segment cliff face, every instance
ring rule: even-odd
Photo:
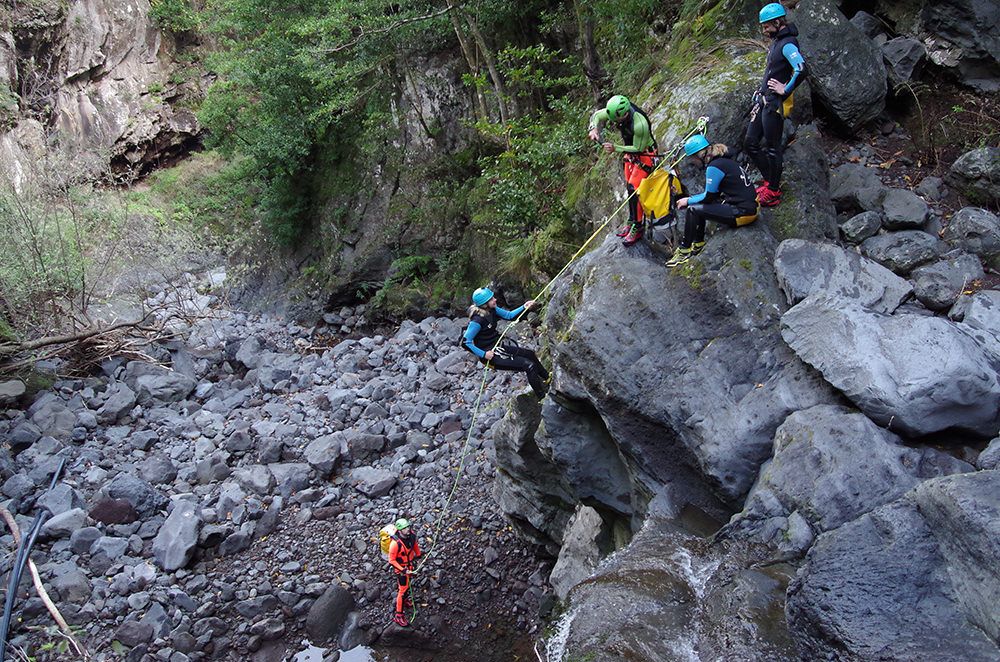
[[[974,584],[984,571],[979,548],[959,552],[940,531],[997,542],[985,519],[999,497],[994,471],[978,472],[969,462],[1000,427],[1000,323],[962,317],[974,301],[996,300],[994,289],[967,296],[993,251],[958,239],[972,214],[1000,233],[1000,219],[986,210],[963,209],[938,239],[943,208],[881,181],[879,164],[830,166],[830,143],[881,115],[889,88],[889,56],[832,2],[800,2],[790,17],[801,27],[801,46],[809,64],[810,102],[795,117],[794,137],[785,154],[784,202],[750,227],[715,232],[703,253],[677,270],[663,267],[664,254],[648,244],[625,248],[612,236],[579,260],[554,285],[539,339],[552,361],[553,388],[542,404],[520,395],[497,431],[497,498],[513,523],[532,540],[560,553],[551,582],[567,607],[560,644],[568,658],[631,659],[713,654],[734,659],[836,656],[855,660],[890,651],[901,622],[974,623],[988,633],[995,627]],[[700,113],[709,116],[708,139],[739,145],[756,55],[744,42],[724,40],[700,73],[683,81],[651,79],[641,94],[664,146],[676,142]],[[949,637],[947,659],[984,659],[997,654],[995,642]],[[935,605],[916,604],[907,596],[921,591],[910,583],[894,589],[905,576],[934,576]],[[888,655],[892,660],[937,655],[934,638],[913,632],[910,647]],[[954,274],[943,303],[928,294],[924,273]],[[893,541],[903,534],[923,551],[909,572]],[[733,518],[709,540],[689,532],[708,517],[708,533]],[[882,603],[877,613],[862,613],[871,586]],[[792,562],[762,577],[757,560]],[[876,223],[863,237],[852,231],[868,212]],[[924,501],[962,504],[923,515]],[[755,632],[754,640],[738,644],[726,632]],[[580,203],[598,225],[605,209]],[[839,579],[834,569],[840,561],[858,571]],[[966,497],[981,487],[983,503],[974,507]],[[636,535],[628,545],[620,533],[624,521]],[[620,549],[602,562],[611,538]],[[927,443],[950,445],[955,459]],[[812,105],[824,119],[810,126]],[[658,636],[683,631],[688,637]]]
[[[8,130],[0,143],[0,158],[13,173],[28,167],[40,148],[51,147],[54,141],[82,155],[93,154],[92,169],[99,172],[109,166],[118,173],[140,174],[197,146],[200,127],[193,113],[183,102],[199,95],[200,74],[190,74],[174,62],[176,50],[174,39],[151,21],[148,1],[80,0],[66,3],[41,0],[17,4],[0,37],[0,95],[3,99],[0,120]]]

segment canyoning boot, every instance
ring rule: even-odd
[[[692,243],[690,256],[694,256],[699,254],[704,250],[706,243],[705,241],[696,241]]]
[[[759,181],[754,184],[755,191],[758,197],[760,196],[763,190],[769,188],[769,184],[766,179]]]
[[[625,246],[629,246],[633,245],[641,239],[643,235],[643,231],[640,224],[631,224],[629,231],[624,237],[622,243]]]
[[[406,609],[412,609],[413,607],[413,602],[411,598],[407,595],[403,597],[403,607]]]
[[[403,612],[395,612],[393,619],[394,623],[402,627],[409,627],[409,621],[406,616]]]
[[[626,223],[616,234],[617,237],[622,238],[626,237],[629,233],[633,223]]]
[[[693,248],[689,247],[678,247],[671,258],[667,261],[665,266],[669,268],[674,268],[686,263],[690,259],[693,254]]]
[[[760,205],[764,207],[774,207],[781,203],[781,191],[772,189],[768,186],[759,191],[757,198]]]

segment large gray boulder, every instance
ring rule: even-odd
[[[942,260],[914,269],[910,276],[916,298],[928,308],[934,310],[945,310],[952,306],[966,287],[985,276],[982,265],[976,256],[961,252],[947,255]]]
[[[784,153],[783,193],[782,204],[763,215],[771,231],[779,239],[798,238],[812,240],[837,239],[836,211],[827,193],[829,189],[829,164],[815,124],[799,127],[794,141]]]
[[[917,266],[932,261],[941,253],[940,243],[937,238],[925,232],[917,230],[902,230],[869,238],[860,245],[863,254],[898,274],[905,275]]]
[[[328,477],[339,465],[342,459],[349,449],[342,433],[332,433],[334,434],[320,436],[309,443],[303,451],[303,459],[323,476]]]
[[[70,439],[77,420],[76,414],[68,408],[62,400],[55,396],[49,397],[44,396],[33,404],[29,411],[31,415],[31,422],[35,425],[42,435],[65,441]]]
[[[996,597],[1000,592],[1000,575],[995,571],[1000,545],[1000,471],[985,471],[927,480],[901,498],[818,538],[789,590],[786,610],[789,626],[804,658],[817,659],[976,662],[1000,659],[1000,612],[996,608]]]
[[[306,618],[306,630],[312,643],[320,645],[337,640],[350,612],[354,609],[355,601],[350,591],[339,584],[333,584],[316,600],[310,608]]]
[[[876,314],[849,300],[813,295],[785,313],[781,322],[783,338],[801,359],[821,372],[826,380],[841,391],[878,424],[908,435],[920,436],[955,428],[992,438],[1000,427],[1000,381],[997,374],[1000,359],[955,323],[943,318],[898,312],[891,316]]]
[[[764,465],[741,513],[737,514],[726,528],[730,535],[749,537],[791,551],[804,552],[806,548],[788,549],[790,540],[811,544],[811,536],[794,535],[797,518],[804,520],[813,534],[829,531],[899,497],[922,480],[948,474],[972,471],[972,466],[935,450],[906,447],[899,437],[877,426],[861,413],[842,406],[821,405],[789,416],[775,434],[773,459]]]
[[[202,525],[200,510],[195,504],[187,501],[179,501],[161,526],[153,541],[152,548],[155,561],[165,571],[172,572],[186,566],[191,561]]]
[[[904,83],[912,79],[920,70],[926,55],[926,49],[920,41],[911,37],[901,36],[887,41],[881,46],[883,55],[888,71],[891,80],[896,84]]]
[[[904,189],[889,189],[882,201],[883,209],[883,223],[886,228],[891,230],[912,229],[920,228],[927,219],[929,211],[928,205],[917,195],[911,191]]]
[[[962,155],[952,166],[946,176],[947,181],[973,204],[988,205],[1000,205],[1000,147],[990,146],[972,150]]]
[[[987,262],[994,262],[1000,255],[1000,217],[984,209],[972,207],[966,207],[955,213],[944,230],[943,237],[946,241],[978,256]]]
[[[98,411],[96,415],[98,422],[105,425],[114,424],[135,406],[137,399],[135,394],[127,384],[120,382],[114,382],[107,390],[105,402]]]
[[[991,470],[1000,469],[1000,437],[992,440],[986,449],[980,453],[976,461],[976,468],[983,470]]]
[[[921,18],[923,31],[931,35],[925,39],[931,60],[945,67],[953,68],[964,83],[980,91],[989,92],[1000,91],[1000,9],[994,0],[937,0],[924,3]]]
[[[103,489],[111,499],[126,501],[139,515],[144,517],[152,514],[166,507],[169,500],[149,483],[129,473],[120,473]]]
[[[649,517],[628,547],[619,551],[602,563],[592,576],[577,584],[569,593],[565,619],[555,627],[565,626],[563,659],[609,662],[688,660],[795,660],[795,648],[781,614],[788,574],[786,569],[771,566],[761,571],[745,569],[755,561],[737,553],[725,557],[723,545],[711,546],[704,540],[680,530],[668,520],[658,515]]]
[[[553,354],[556,399],[585,404],[616,445],[629,474],[632,493],[644,485],[651,492],[668,485],[679,508],[687,502],[718,513],[718,498],[735,503],[747,492],[769,451],[774,431],[790,412],[837,399],[828,387],[790,353],[777,332],[776,323],[786,304],[773,276],[774,241],[763,226],[751,226],[732,231],[720,231],[709,240],[706,250],[685,268],[668,273],[644,246],[625,249],[613,238],[576,262],[568,278],[556,281],[544,336]]]
[[[912,293],[912,288],[905,280],[873,261],[832,244],[808,242],[798,239],[790,239],[781,243],[776,251],[774,264],[778,283],[785,295],[789,305],[796,304],[812,294],[825,293],[853,300],[874,311],[890,313],[897,309]]]
[[[387,495],[397,483],[397,476],[388,470],[371,467],[361,467],[352,471],[350,475],[350,481],[358,491],[373,499]]]
[[[491,459],[497,470],[493,485],[493,498],[500,510],[525,538],[545,548],[552,555],[558,554],[564,538],[564,533],[576,506],[576,499],[572,489],[563,478],[560,467],[542,452],[536,440],[536,434],[541,422],[542,407],[533,393],[520,393],[513,398],[507,415],[494,427],[492,455]]]
[[[859,164],[851,163],[845,163],[833,169],[830,176],[830,197],[838,211],[852,212],[869,211],[882,212],[882,202],[888,190],[879,177],[876,170]]]
[[[592,574],[602,556],[602,537],[607,537],[603,520],[597,511],[587,505],[580,505],[568,525],[559,555],[550,575],[549,582],[560,600],[564,600],[572,588]]]
[[[791,16],[792,21],[798,26],[801,48],[807,64],[810,84],[815,95],[845,129],[852,132],[879,115],[884,108],[887,91],[886,74],[881,51],[864,33],[847,20],[833,0],[816,0],[808,3],[801,3]],[[844,53],[850,53],[851,57],[844,57]]]
[[[175,402],[185,399],[195,388],[198,384],[193,378],[157,365],[138,361],[132,361],[127,364],[125,376],[125,380],[129,387],[135,392],[138,403],[144,406],[156,405],[161,402]]]
[[[852,217],[843,223],[840,228],[845,240],[851,243],[857,244],[878,233],[882,225],[882,217],[879,212],[871,211],[866,211]]]

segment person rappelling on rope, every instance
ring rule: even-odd
[[[798,32],[794,24],[787,21],[786,10],[781,4],[774,2],[763,7],[759,14],[759,21],[763,34],[772,40],[767,57],[765,70],[759,90],[755,94],[744,145],[745,151],[758,168],[764,180],[755,190],[762,206],[773,207],[781,202],[780,186],[783,164],[783,121],[792,111],[794,90],[805,77],[805,61],[798,48],[797,36]]]
[[[507,310],[498,306],[493,291],[486,287],[475,290],[472,296],[472,305],[469,309],[470,320],[463,335],[463,346],[477,356],[482,363],[500,370],[522,371],[526,373],[528,381],[536,395],[541,399],[547,392],[548,372],[532,350],[520,347],[512,339],[506,339],[498,346],[501,336],[496,327],[499,319],[514,320],[525,311],[533,309],[535,305],[535,300],[528,300],[521,306],[513,310]]]
[[[665,266],[672,268],[685,263],[704,248],[706,220],[734,227],[746,225],[756,221],[759,209],[754,190],[747,178],[746,174],[733,159],[733,155],[727,146],[720,144],[711,145],[703,134],[695,134],[684,145],[685,154],[705,168],[705,192],[677,200],[677,209],[687,209],[683,237],[678,247]]]
[[[403,609],[413,609],[413,603],[411,597],[407,594],[410,588],[411,577],[415,572],[413,561],[421,555],[419,543],[408,520],[404,518],[400,518],[394,523],[395,533],[391,535],[388,550],[388,561],[395,570],[398,589],[395,601],[395,609],[393,620],[396,624],[406,628],[409,624],[409,620]]]
[[[640,108],[621,95],[615,95],[608,101],[605,109],[600,109],[592,115],[589,125],[589,137],[593,140],[601,143],[604,126],[609,123],[617,127],[621,134],[623,144],[615,144],[611,142],[603,142],[603,149],[608,153],[623,152],[624,174],[627,193],[630,197],[628,202],[629,216],[628,222],[617,234],[626,246],[634,244],[643,236],[643,210],[637,194],[633,195],[642,181],[654,170],[657,145],[652,133],[650,120]]]

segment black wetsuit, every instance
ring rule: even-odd
[[[804,76],[805,70],[804,60],[798,50],[797,29],[793,24],[787,24],[775,35],[767,57],[767,63],[759,91],[755,97],[755,104],[751,111],[751,118],[744,145],[745,151],[774,191],[779,188],[783,167],[783,149],[782,132],[784,119],[790,111],[794,89]],[[781,96],[768,88],[767,83],[772,77],[786,85],[785,93]]]
[[[501,336],[496,328],[499,318],[512,320],[523,311],[523,306],[513,311],[497,308],[492,309],[488,316],[473,314],[465,335],[465,346],[477,356],[481,362],[502,370],[524,371],[529,382],[536,395],[543,397],[547,391],[545,381],[549,379],[549,374],[533,351],[529,349],[519,347],[514,341],[506,340],[498,347],[494,347]],[[485,360],[485,353],[491,349],[495,353],[491,361]]]
[[[688,249],[695,242],[702,242],[705,238],[705,226],[708,219],[734,228],[738,225],[737,218],[756,214],[758,210],[755,191],[739,166],[732,158],[732,153],[711,159],[706,168],[706,181],[705,192],[689,198],[685,221],[684,237],[681,245]]]

